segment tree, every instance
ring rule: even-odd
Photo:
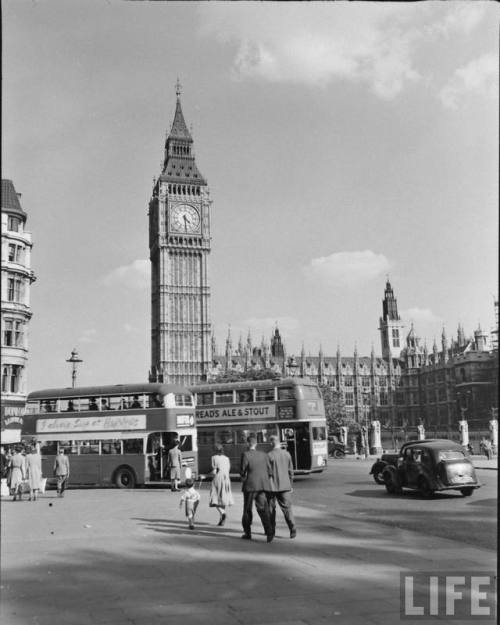
[[[271,369],[250,369],[246,371],[230,371],[219,374],[216,378],[210,380],[210,383],[220,383],[233,382],[257,380],[274,380],[279,379],[282,375]]]
[[[320,389],[322,394],[325,407],[325,412],[328,428],[331,433],[335,433],[341,427],[346,426],[352,428],[355,422],[353,417],[347,413],[341,392],[337,391],[327,384],[321,384]]]

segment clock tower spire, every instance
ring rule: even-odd
[[[154,185],[149,207],[149,242],[151,266],[151,362],[149,380],[190,385],[205,379],[211,360],[210,348],[211,344],[210,291],[208,276],[208,258],[210,251],[210,202],[208,185],[198,169],[193,152],[193,140],[185,121],[181,105],[181,85],[177,79],[176,88],[176,104],[173,122],[166,138],[162,171]]]

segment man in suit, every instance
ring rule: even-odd
[[[270,476],[270,464],[267,454],[256,449],[257,445],[257,440],[255,435],[251,435],[247,438],[248,450],[244,452],[241,457],[241,463],[240,474],[242,478],[242,488],[244,499],[242,522],[244,533],[241,538],[251,540],[251,528],[253,517],[252,509],[254,501],[267,537],[267,542],[271,542],[274,537],[270,518],[268,500],[268,494],[271,490]]]
[[[54,466],[54,474],[57,478],[57,494],[60,498],[64,496],[64,491],[66,488],[70,473],[70,469],[69,458],[66,456],[63,448],[59,448],[59,454],[56,456]]]
[[[296,538],[296,527],[292,509],[292,501],[291,497],[293,477],[293,465],[291,456],[289,452],[281,448],[279,437],[275,435],[271,435],[270,441],[273,445],[273,449],[268,454],[271,467],[271,479],[272,493],[269,499],[270,517],[273,535],[275,533],[276,523],[276,502],[278,502],[290,531],[290,538]]]

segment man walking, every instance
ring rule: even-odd
[[[273,535],[275,533],[276,525],[276,502],[278,502],[290,531],[290,538],[296,538],[296,527],[292,509],[292,497],[291,499],[293,476],[293,465],[291,456],[289,452],[281,448],[279,437],[273,434],[269,439],[274,448],[268,453],[271,467],[271,482],[272,492],[269,499],[270,517]]]
[[[179,446],[179,440],[175,440],[173,446],[168,453],[168,465],[170,470],[170,474],[171,488],[172,492],[180,491],[179,486],[180,481],[181,477],[182,455]]]
[[[60,498],[64,496],[64,491],[66,488],[70,473],[70,469],[69,458],[66,456],[63,448],[59,448],[59,454],[56,456],[54,466],[54,474],[57,478],[57,494]]]
[[[248,450],[244,452],[241,457],[241,466],[240,474],[242,478],[242,488],[244,499],[242,522],[244,533],[241,538],[251,540],[251,528],[253,517],[252,507],[254,501],[265,532],[267,537],[267,542],[272,542],[274,535],[270,519],[268,500],[268,494],[271,490],[270,477],[270,465],[268,456],[263,452],[256,449],[257,445],[257,440],[255,435],[251,435],[247,438]]]

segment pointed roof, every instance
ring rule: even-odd
[[[1,179],[1,210],[10,214],[14,214],[20,216],[24,221],[27,217],[21,206],[19,199],[20,194],[17,193],[12,180],[6,179]]]
[[[176,108],[173,122],[171,127],[170,136],[172,138],[179,138],[188,140],[192,142],[192,137],[187,127],[183,114],[181,106],[180,97],[179,93],[177,96]]]

